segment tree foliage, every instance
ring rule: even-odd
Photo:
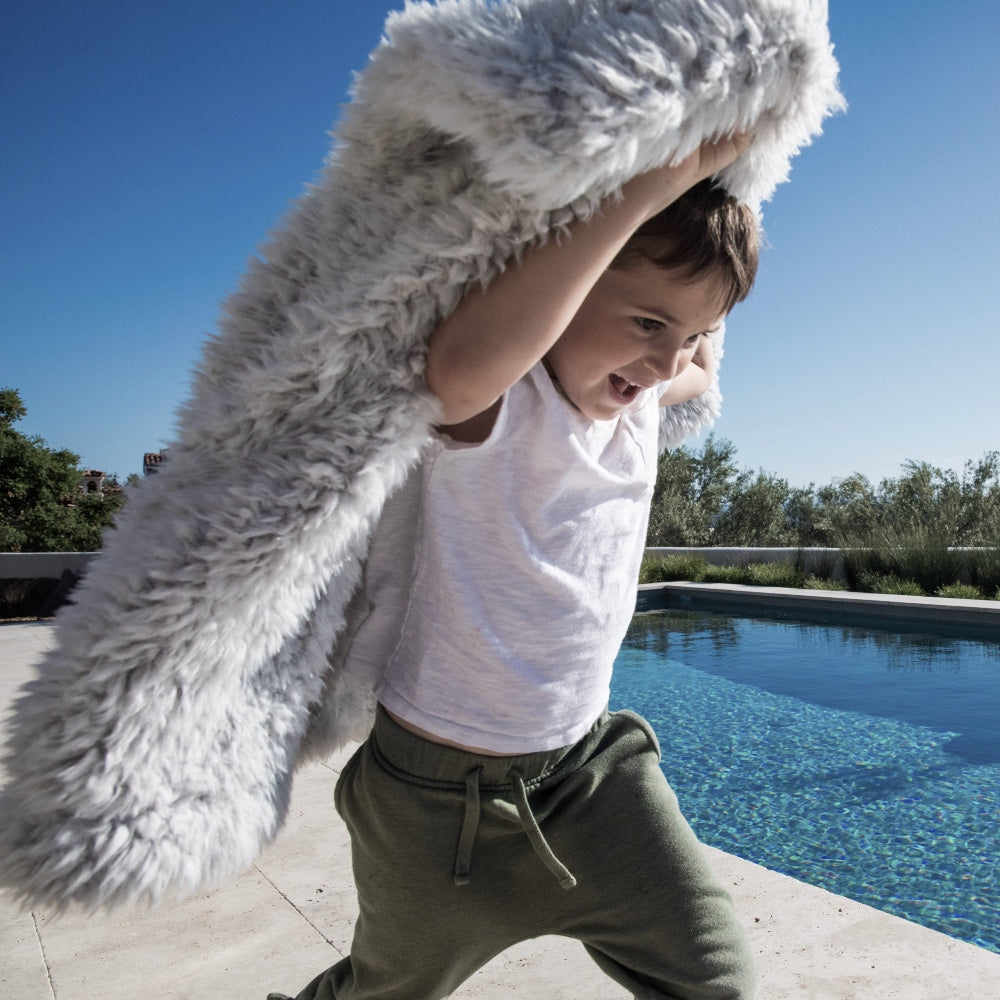
[[[52,449],[39,437],[28,437],[13,427],[27,412],[20,395],[15,389],[0,389],[0,552],[91,551],[100,548],[103,532],[123,503],[123,494],[85,494],[80,491],[81,473],[78,455],[66,449]]]
[[[733,443],[710,435],[698,451],[682,447],[661,456],[653,499],[647,543],[656,546],[726,546],[797,547],[867,545],[910,538],[941,546],[995,546],[1000,538],[1000,452],[989,452],[977,461],[967,462],[961,474],[916,461],[906,462],[898,478],[885,478],[876,486],[858,472],[820,486],[791,487],[786,480],[763,470],[755,472],[739,468]]]
[[[735,462],[735,446],[725,439],[717,441],[710,435],[700,453],[682,447],[662,454],[659,459],[657,481],[654,489],[647,540],[650,545],[675,546],[700,546],[718,544],[714,541],[716,524],[727,505],[740,487],[740,473]]]

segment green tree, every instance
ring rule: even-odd
[[[13,425],[27,413],[24,404],[17,390],[0,388],[0,551],[90,551],[100,548],[102,534],[124,502],[123,494],[85,496],[80,490],[79,456],[68,449],[50,449],[40,437],[29,437],[16,430]]]
[[[904,467],[905,474],[900,479],[883,482],[883,525],[900,531],[918,529],[941,538],[949,545],[966,546],[994,544],[1000,532],[1000,453],[989,452],[976,462],[967,462],[961,476],[952,470],[942,470],[924,462],[909,461]]]
[[[809,495],[810,491],[793,491],[787,481],[760,469],[754,477],[744,473],[738,477],[733,492],[717,520],[714,533],[714,544],[732,546],[778,547],[800,545],[800,526],[791,516],[793,501],[798,504],[799,519],[808,509],[801,494]]]
[[[813,544],[838,546],[849,540],[861,538],[868,534],[881,518],[881,506],[875,490],[868,478],[858,472],[852,474],[815,489],[815,505],[812,524]]]
[[[736,449],[732,442],[709,435],[700,453],[681,447],[660,456],[651,509],[647,544],[654,546],[703,546],[715,544],[715,526],[723,510],[742,482],[735,460]]]
[[[790,546],[826,544],[815,523],[818,515],[817,501],[812,488],[791,488],[787,481],[762,470],[755,474],[739,468],[736,462],[736,449],[732,442],[709,435],[700,452],[681,447],[660,457],[651,510],[647,544],[655,546]]]
[[[944,562],[949,546],[997,546],[1000,539],[1000,452],[989,452],[977,461],[967,462],[961,475],[912,460],[904,465],[900,477],[883,479],[876,488],[864,475],[856,472],[825,485],[792,488],[786,480],[763,470],[754,473],[738,468],[733,442],[709,435],[700,452],[681,447],[660,457],[646,544],[653,546],[827,546],[864,549],[921,550],[937,553],[933,558]]]
[[[794,540],[787,543],[803,547],[825,547],[831,545],[828,533],[824,532],[820,523],[821,509],[815,486],[811,483],[805,488],[792,488],[784,505],[785,513]]]
[[[0,430],[10,429],[16,422],[24,417],[27,412],[19,393],[15,389],[5,388],[0,390]]]

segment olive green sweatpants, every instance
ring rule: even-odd
[[[336,804],[350,831],[360,911],[350,955],[319,976],[300,993],[297,1000],[435,1000],[446,997],[495,955],[519,941],[551,933],[579,939],[602,970],[640,998],[684,998],[688,1000],[749,1000],[756,995],[756,976],[746,939],[728,896],[708,866],[705,853],[678,809],[676,798],[659,769],[659,746],[647,722],[629,711],[604,715],[584,738],[572,747],[515,757],[485,757],[431,743],[399,727],[381,710],[373,733],[346,765],[336,788]]]

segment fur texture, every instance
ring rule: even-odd
[[[335,647],[348,622],[369,538],[384,501],[416,459],[436,409],[422,382],[425,338],[470,286],[487,282],[526,246],[557,232],[642,169],[684,156],[705,138],[753,127],[752,147],[718,179],[738,197],[757,205],[786,177],[790,158],[841,103],[822,3],[805,0],[446,0],[396,13],[356,88],[330,160],[254,263],[227,307],[220,335],[208,344],[167,465],[137,491],[57,626],[58,644],[18,702],[6,763],[11,776],[0,810],[1,879],[26,903],[95,907],[201,889],[246,868],[283,822],[296,762],[366,733],[372,715],[371,687],[339,670]],[[716,415],[717,389],[667,413],[663,441],[675,443]]]

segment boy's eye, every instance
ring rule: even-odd
[[[636,323],[644,332],[658,332],[664,328],[664,322],[652,318],[639,316],[634,318]]]

